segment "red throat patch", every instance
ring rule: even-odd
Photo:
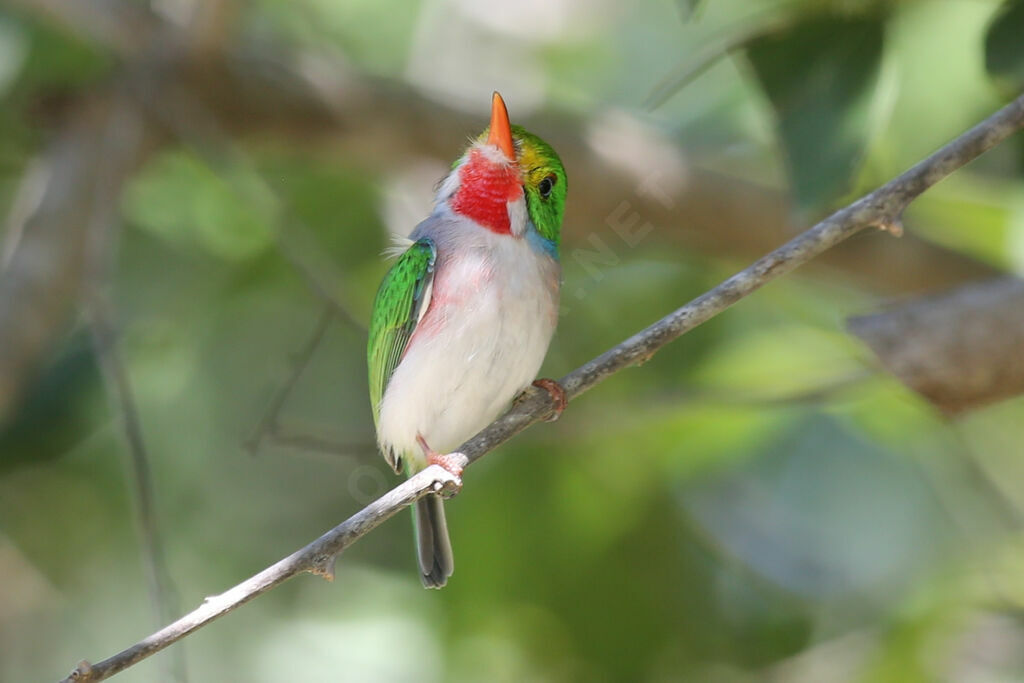
[[[494,232],[501,234],[511,234],[511,228],[507,204],[522,197],[523,193],[517,165],[496,163],[488,158],[480,149],[472,149],[467,160],[459,170],[460,186],[450,203],[454,212],[472,219]]]

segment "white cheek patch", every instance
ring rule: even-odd
[[[486,159],[492,163],[498,165],[511,165],[515,163],[515,160],[509,159],[501,149],[494,145],[478,141],[473,143],[472,149],[479,150]]]
[[[510,224],[510,231],[513,236],[517,237],[521,237],[525,234],[527,221],[527,210],[524,196],[520,196],[517,200],[507,202],[507,207]]]

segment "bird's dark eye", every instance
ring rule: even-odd
[[[542,179],[538,186],[539,192],[542,198],[547,199],[552,191],[556,178],[555,174],[551,174]]]

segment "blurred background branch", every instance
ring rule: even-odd
[[[110,396],[112,410],[120,416],[128,455],[128,469],[135,499],[135,517],[138,523],[143,563],[157,624],[168,623],[180,610],[175,588],[168,571],[164,547],[157,517],[152,471],[143,433],[141,421],[129,379],[117,352],[116,333],[109,305],[94,283],[97,291],[91,296],[87,306],[86,316],[92,333],[95,352]],[[170,675],[177,681],[187,681],[184,654],[179,652],[170,669]]]
[[[118,208],[121,185],[151,151],[157,138],[147,133],[135,103],[114,92],[80,101],[42,159],[38,161],[19,187],[21,206],[30,207],[29,216],[15,216],[7,232],[6,258],[0,276],[0,425],[11,413],[27,380],[32,377],[41,357],[51,349],[55,337],[67,330],[84,285],[92,241],[113,220]]]

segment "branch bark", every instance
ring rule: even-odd
[[[940,180],[1024,127],[1024,94],[895,179],[839,211],[700,296],[560,379],[570,401],[615,373],[650,359],[660,348],[780,276],[809,261],[869,226],[899,233],[901,213],[911,201]],[[307,546],[224,593],[208,599],[198,609],[129,648],[97,664],[81,663],[64,681],[101,681],[154,653],[297,574],[307,572],[332,577],[334,559],[341,550],[420,497],[434,491],[452,492],[459,482],[435,465],[411,478]],[[555,406],[547,391],[532,389],[521,401],[459,449],[467,466],[531,425],[552,416]]]
[[[155,136],[144,125],[135,103],[115,92],[106,92],[83,101],[37,165],[37,172],[28,174],[19,191],[18,213],[23,206],[27,215],[13,215],[5,249],[5,261],[0,270],[0,426],[13,412],[25,380],[30,376],[55,337],[66,328],[88,275],[89,263],[97,241],[116,214],[121,185],[155,145]]]
[[[425,495],[432,493],[450,494],[458,487],[459,481],[440,466],[433,465],[413,476],[308,545],[221,594],[207,597],[199,608],[122,652],[94,665],[82,661],[64,682],[80,682],[104,680],[159,651],[201,627],[300,573],[309,572],[332,580],[334,560],[343,550],[401,510]]]
[[[86,311],[92,334],[95,355],[106,385],[110,403],[113,413],[120,416],[128,458],[128,468],[134,494],[135,512],[148,588],[153,605],[156,626],[165,623],[179,611],[178,597],[167,566],[157,515],[152,471],[134,393],[118,349],[111,304],[97,287]],[[167,669],[174,681],[186,681],[184,656],[181,650],[178,657],[168,663]]]
[[[140,4],[113,0],[10,0],[12,6],[38,15],[69,33],[100,44],[123,57],[131,57],[149,48],[163,28],[158,20]]]

